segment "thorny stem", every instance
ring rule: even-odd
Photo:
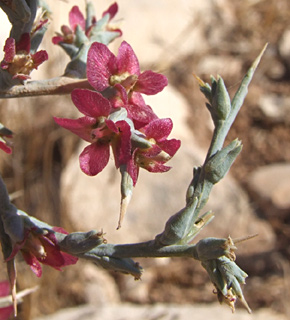
[[[190,257],[202,261],[212,273],[212,281],[217,285],[217,289],[223,294],[224,298],[228,300],[228,294],[223,292],[225,288],[234,296],[244,300],[239,284],[243,282],[247,275],[234,264],[234,242],[230,239],[222,239],[208,238],[200,240],[197,244],[188,244],[201,229],[205,225],[212,219],[212,213],[206,213],[202,217],[198,217],[200,211],[206,202],[213,185],[221,179],[230,167],[236,156],[241,149],[240,144],[234,141],[229,149],[222,147],[227,134],[243,102],[247,92],[247,88],[252,78],[256,68],[266,47],[265,47],[248,71],[231,103],[231,110],[228,116],[223,121],[217,121],[211,144],[203,166],[195,170],[193,179],[189,187],[191,191],[187,193],[186,206],[167,221],[164,231],[153,240],[140,243],[118,245],[99,243],[100,237],[84,237],[84,233],[79,233],[72,242],[65,239],[73,234],[66,235],[54,232],[61,250],[79,257],[91,260],[109,269],[130,273],[139,279],[142,271],[138,264],[128,258],[137,257]],[[9,90],[0,92],[0,98],[12,98],[28,96],[62,94],[70,93],[75,88],[91,88],[87,80],[79,80],[63,77],[48,80],[28,82],[25,86],[15,86]],[[20,238],[8,222],[8,218],[15,218],[19,217],[15,212],[15,208],[10,202],[5,185],[0,177],[0,222],[5,223],[2,227],[2,236]],[[31,222],[43,229],[50,229],[50,226],[34,218],[28,216]],[[228,267],[225,276],[222,272],[216,275],[216,269],[212,270],[215,264],[221,268]],[[234,288],[229,281],[237,278]],[[223,168],[223,159],[227,159],[227,167]],[[233,150],[237,152],[231,157]],[[22,230],[20,223],[18,230]],[[1,239],[3,245],[5,239]],[[219,163],[215,162],[217,158]]]
[[[224,142],[229,131],[239,111],[242,106],[248,91],[248,87],[253,77],[255,71],[266,49],[268,44],[266,44],[248,71],[244,78],[231,103],[232,107],[229,115],[225,121],[219,121],[217,125],[214,130],[212,141],[205,161],[206,161],[219,150],[222,149]]]

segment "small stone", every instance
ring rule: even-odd
[[[250,176],[248,180],[248,184],[250,188],[257,196],[261,201],[267,203],[269,202],[277,208],[282,210],[290,208],[290,183],[289,185],[290,177],[290,163],[277,163],[261,167],[254,171]],[[264,205],[265,209],[268,206]]]

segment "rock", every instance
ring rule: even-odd
[[[208,0],[192,2],[191,0],[186,0],[182,1],[176,0],[160,0],[150,1],[142,0],[129,2],[125,0],[118,0],[119,10],[112,23],[120,28],[123,33],[123,37],[110,44],[111,49],[116,53],[121,41],[126,40],[133,47],[142,65],[157,65],[157,68],[165,68],[173,61],[185,55],[196,53],[200,54],[213,47],[220,47],[220,40],[231,27],[236,23],[233,5],[227,0],[222,0],[215,4]],[[62,24],[68,24],[68,13],[72,6],[71,2],[60,2],[57,6],[57,10],[53,10],[54,5],[52,0],[47,1],[54,13],[51,25],[51,30],[59,31]],[[95,6],[97,20],[101,17],[102,12],[108,8],[109,4],[107,0],[99,0]],[[54,57],[59,56],[54,48],[49,53]],[[77,3],[84,13],[84,2]]]
[[[35,319],[36,320],[76,320],[80,319],[85,320],[120,320],[122,319],[133,320],[137,319],[142,320],[149,320],[158,319],[167,320],[174,319],[176,320],[191,319],[194,314],[194,320],[213,319],[218,315],[218,317],[224,320],[230,320],[234,318],[236,320],[251,320],[254,316],[249,314],[244,310],[238,308],[234,316],[229,308],[217,304],[205,305],[176,305],[172,304],[140,305],[125,304],[114,304],[101,307],[86,306],[86,305],[59,311],[55,314]],[[265,308],[254,312],[255,320],[261,320],[265,319],[270,320],[287,320],[286,316],[273,312],[270,308]]]
[[[273,121],[275,122],[290,123],[290,97],[274,94],[268,94],[264,93],[266,94],[261,95],[259,99],[259,106],[263,113]]]
[[[200,76],[204,75],[203,74],[207,75],[212,74],[215,78],[217,74],[221,75],[224,79],[229,79],[229,78],[234,76],[237,74],[241,74],[242,68],[242,60],[237,58],[231,57],[225,57],[221,56],[207,55],[202,57],[197,67],[197,70],[194,72]]]
[[[290,30],[289,28],[285,30],[281,37],[278,45],[278,49],[281,56],[288,66],[289,69],[290,65]]]
[[[255,197],[265,211],[267,216],[271,217],[275,215],[280,211],[280,213],[285,212],[285,215],[290,208],[290,201],[289,197],[290,191],[290,163],[277,163],[258,168],[250,175],[247,183],[251,191],[254,193]]]
[[[102,305],[110,303],[116,303],[120,302],[120,294],[118,288],[114,279],[109,273],[104,270],[100,268],[96,268],[93,264],[89,263],[84,263],[82,270],[81,268],[82,276],[84,279],[83,284],[85,292],[85,298],[88,303],[95,306],[98,305]]]

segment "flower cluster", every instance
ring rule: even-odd
[[[118,10],[118,6],[117,3],[113,3],[102,15],[102,20],[101,18],[98,22],[94,14],[91,14],[93,10],[91,6],[89,6],[87,11],[91,13],[85,18],[80,10],[78,6],[74,6],[69,13],[69,26],[65,25],[61,26],[61,33],[56,33],[57,35],[52,38],[53,44],[58,44],[60,45],[65,44],[72,45],[76,46],[80,48],[85,42],[96,41],[101,41],[100,37],[104,37],[104,33],[112,39],[108,43],[117,37],[123,35],[120,29],[110,26],[110,22],[115,16]]]
[[[131,46],[125,40],[121,45],[116,57],[104,44],[97,42],[93,43],[88,53],[87,62],[87,77],[90,84],[96,91],[85,89],[75,89],[72,93],[72,101],[78,109],[85,116],[78,119],[54,118],[59,125],[73,132],[86,141],[91,143],[83,151],[80,156],[80,166],[83,172],[91,176],[98,174],[108,163],[111,146],[113,153],[116,167],[128,173],[132,181],[131,186],[135,186],[138,178],[139,168],[143,168],[151,172],[166,172],[171,168],[164,164],[176,153],[180,146],[180,141],[175,139],[167,140],[173,125],[171,119],[159,119],[150,107],[146,104],[141,94],[153,95],[159,93],[168,83],[166,76],[148,70],[141,73],[138,60]]]
[[[89,175],[95,175],[102,171],[108,162],[110,145],[112,147],[116,168],[125,164],[135,186],[140,166],[151,172],[165,172],[171,168],[164,165],[176,152],[180,146],[180,141],[175,139],[167,140],[173,125],[171,119],[159,119],[150,106],[145,104],[141,93],[152,95],[161,91],[167,84],[166,76],[150,71],[140,72],[139,62],[129,43],[122,42],[117,57],[103,44],[96,42],[91,47],[88,53],[87,70],[88,81],[97,92],[85,89],[77,89],[72,92],[72,100],[79,111],[86,116],[76,119],[53,118],[58,124],[76,134],[91,144],[85,148],[80,157],[80,164],[82,171]]]
[[[4,58],[1,64],[1,68],[8,71],[13,77],[13,79],[26,80],[30,78],[30,74],[33,69],[37,69],[39,65],[48,59],[48,54],[44,49],[34,53],[31,53],[31,39],[29,33],[24,33],[17,43],[14,38],[8,38],[5,43],[4,48]]]
[[[30,266],[31,270],[35,273],[37,277],[41,277],[42,273],[42,268],[40,263],[51,266],[57,270],[61,270],[61,268],[68,265],[75,264],[79,259],[66,253],[61,251],[53,231],[49,230],[43,230],[36,227],[25,227],[23,240],[14,244],[12,252],[10,256],[5,261],[9,261],[13,259],[19,251],[20,251],[26,263]],[[53,230],[62,233],[67,234],[67,232],[61,228],[53,228]]]

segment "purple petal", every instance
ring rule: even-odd
[[[30,53],[31,44],[30,37],[29,33],[25,33],[21,35],[20,39],[16,44],[16,52],[18,53],[20,51],[25,51],[27,54]]]
[[[9,295],[10,291],[10,286],[9,281],[1,281],[0,284],[0,297],[3,297]]]
[[[110,88],[111,93],[112,93],[108,98],[114,108],[123,107],[124,107],[124,105],[128,104],[128,98],[126,90],[121,84],[117,84],[112,88]]]
[[[78,6],[74,6],[69,13],[69,24],[74,32],[78,24],[83,29],[81,30],[85,30],[85,19]]]
[[[125,121],[123,120],[115,122],[115,126],[117,127],[118,131],[119,134],[115,136],[111,143],[114,155],[116,168],[117,167],[118,168],[122,165],[127,163],[130,159],[131,155],[131,132],[130,125]]]
[[[145,100],[144,99],[140,93],[138,92],[134,92],[134,91],[130,93],[129,104],[132,104],[142,106],[146,106]]]
[[[102,91],[110,86],[109,81],[110,76],[117,73],[116,58],[107,47],[107,46],[101,43],[95,42],[91,46],[88,52],[87,63],[87,75],[89,83],[98,91]]]
[[[104,169],[104,168],[107,164],[109,160],[109,144],[104,144],[96,142],[86,147],[81,154],[79,158],[81,170],[86,174],[90,176],[92,176],[96,175]]]
[[[105,120],[107,127],[113,132],[117,134],[119,132],[118,129],[117,125],[112,121],[112,120],[109,119]]]
[[[177,151],[180,147],[181,143],[181,141],[176,139],[170,139],[172,140],[168,140],[160,141],[158,144],[161,148],[164,151],[172,157]]]
[[[80,112],[90,117],[97,118],[101,116],[105,116],[105,117],[109,115],[111,109],[111,105],[109,101],[100,94],[100,93],[86,89],[76,89],[71,93],[71,97],[73,102]]]
[[[48,60],[48,55],[46,51],[45,50],[41,50],[37,52],[31,56],[33,61],[33,66],[36,70],[37,68],[37,67],[45,61]]]
[[[145,134],[148,138],[154,138],[158,143],[158,141],[166,139],[170,133],[172,129],[173,125],[172,121],[169,117],[164,119],[158,119],[154,120],[151,122],[144,128]]]
[[[31,270],[35,273],[37,277],[41,277],[42,273],[42,269],[40,264],[36,257],[33,255],[28,251],[26,251],[22,250],[21,252],[24,259],[26,263],[30,266]]]
[[[157,118],[157,116],[153,111],[150,106],[146,105],[142,106],[138,105],[133,105],[129,104],[131,105],[126,105],[124,106],[128,112],[129,117],[133,119],[135,127],[137,130],[146,125],[152,121]]]
[[[132,75],[139,75],[140,73],[140,68],[138,60],[132,48],[127,42],[123,41],[120,46],[117,57],[118,70],[118,74],[121,74],[127,72]]]
[[[60,36],[54,36],[52,39],[52,43],[55,44],[57,44],[64,41],[64,37]]]
[[[164,164],[157,162],[153,162],[148,165],[149,166],[147,166],[143,168],[150,172],[155,173],[160,173],[169,171],[172,168],[168,166],[165,166]]]
[[[82,117],[78,119],[72,119],[60,118],[54,117],[54,120],[56,123],[64,128],[69,130],[80,137],[86,141],[91,142],[91,136],[92,126],[96,124],[96,120],[94,118],[86,117]]]
[[[1,149],[8,154],[11,154],[12,152],[12,150],[10,146],[9,146],[4,142],[0,140],[0,149]]]
[[[0,310],[0,319],[2,320],[6,320],[10,319],[10,315],[12,314],[13,310],[13,305],[6,307],[1,307]],[[10,285],[9,281],[4,281],[0,282],[0,297],[4,297],[9,295],[10,293]]]
[[[157,144],[154,145],[150,148],[147,150],[141,151],[142,156],[146,158],[153,158],[157,156],[162,150],[159,145],[155,145]]]
[[[112,4],[107,10],[103,12],[102,17],[103,17],[107,14],[111,15],[110,16],[109,20],[113,19],[113,18],[116,14],[118,10],[118,5],[116,2]]]
[[[15,41],[13,38],[8,38],[5,43],[4,50],[4,60],[9,63],[12,62],[15,55],[16,54]]]
[[[10,317],[12,314],[14,309],[12,305],[11,306],[0,308],[0,319],[3,320],[7,320],[11,319]]]
[[[134,91],[136,91],[149,95],[154,95],[163,90],[165,86],[167,86],[168,82],[167,77],[163,75],[158,73],[156,73],[150,70],[149,70],[140,74],[136,83],[134,87]]]
[[[39,261],[44,264],[48,265],[60,271],[62,266],[63,267],[67,265],[75,264],[78,260],[78,258],[70,255],[66,253],[60,251],[59,245],[58,245],[56,240],[55,237],[51,239],[51,237],[42,236],[38,238],[41,242],[45,250],[46,254],[46,256],[40,260]]]
[[[139,166],[137,166],[134,160],[136,151],[137,150],[136,148],[131,157],[131,158],[127,164],[127,170],[133,181],[133,186],[135,186],[137,182],[139,173]]]

